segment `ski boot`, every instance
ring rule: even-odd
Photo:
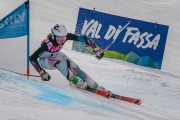
[[[86,82],[85,82],[81,79],[75,75],[74,75],[72,80],[71,81],[76,87],[81,89],[85,89],[89,88],[89,87]]]

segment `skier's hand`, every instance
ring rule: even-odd
[[[45,81],[49,81],[51,78],[51,76],[44,70],[40,71],[39,73],[41,77],[41,80]]]
[[[93,52],[95,53],[95,57],[99,60],[100,59],[104,56],[104,51],[102,49],[98,48],[94,48]]]

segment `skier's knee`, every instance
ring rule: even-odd
[[[66,65],[59,61],[55,63],[55,67],[65,76],[67,76],[68,72],[67,67]]]
[[[57,65],[61,62],[58,60],[59,61],[55,62],[54,66],[57,68]]]
[[[69,70],[67,66],[67,63],[64,61],[59,62],[61,61],[57,61],[55,64],[55,66],[63,75],[64,76],[69,80],[71,80],[73,76],[73,73],[70,71]]]

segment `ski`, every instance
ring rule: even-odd
[[[83,89],[77,87],[73,84],[69,83],[71,84],[68,85],[74,88],[77,88],[83,90],[96,94],[105,98],[110,99],[110,98],[126,102],[134,104],[139,105],[143,102],[142,101],[141,99],[133,98],[125,96],[115,94],[109,91],[104,91],[91,88]]]
[[[92,92],[101,96],[109,99],[110,98],[111,98],[123,101],[130,103],[137,104],[135,105],[140,105],[142,102],[142,100],[140,99],[133,98],[120,95],[118,95],[108,91],[103,91],[90,88],[88,89],[84,89],[91,92]]]
[[[111,92],[99,90],[91,88],[86,88],[88,89],[82,89],[90,92],[91,92],[106,98],[108,99],[111,98]]]
[[[140,105],[142,103],[142,99],[133,98],[120,95],[119,95],[112,93],[111,98],[112,98],[123,101],[131,103],[138,105]]]

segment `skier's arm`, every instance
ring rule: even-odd
[[[42,80],[45,81],[49,81],[51,78],[51,76],[39,65],[38,60],[37,60],[39,56],[43,54],[43,52],[47,51],[48,49],[47,45],[43,44],[44,45],[40,45],[42,46],[38,48],[30,57],[30,61],[41,77]]]
[[[100,59],[104,56],[104,51],[102,49],[97,47],[89,37],[85,35],[86,36],[83,36],[86,41],[87,44],[92,48],[96,58],[99,60]]]
[[[86,35],[82,36],[78,36],[74,34],[68,33],[67,36],[67,40],[73,40],[85,43],[86,45],[91,47],[92,48],[95,55],[97,59],[101,59],[104,55],[104,51],[96,46],[91,39],[87,36]]]
[[[89,36],[83,35],[85,36],[79,36],[75,34],[69,33],[67,35],[67,40],[71,40],[78,41],[84,43],[88,46],[89,46],[93,49],[97,47],[96,46],[88,37]]]
[[[43,54],[43,52],[48,50],[47,44],[46,46],[45,44],[41,46],[30,56],[30,61],[31,63],[38,72],[40,72],[44,69],[39,65],[37,58],[38,59],[39,56]]]

